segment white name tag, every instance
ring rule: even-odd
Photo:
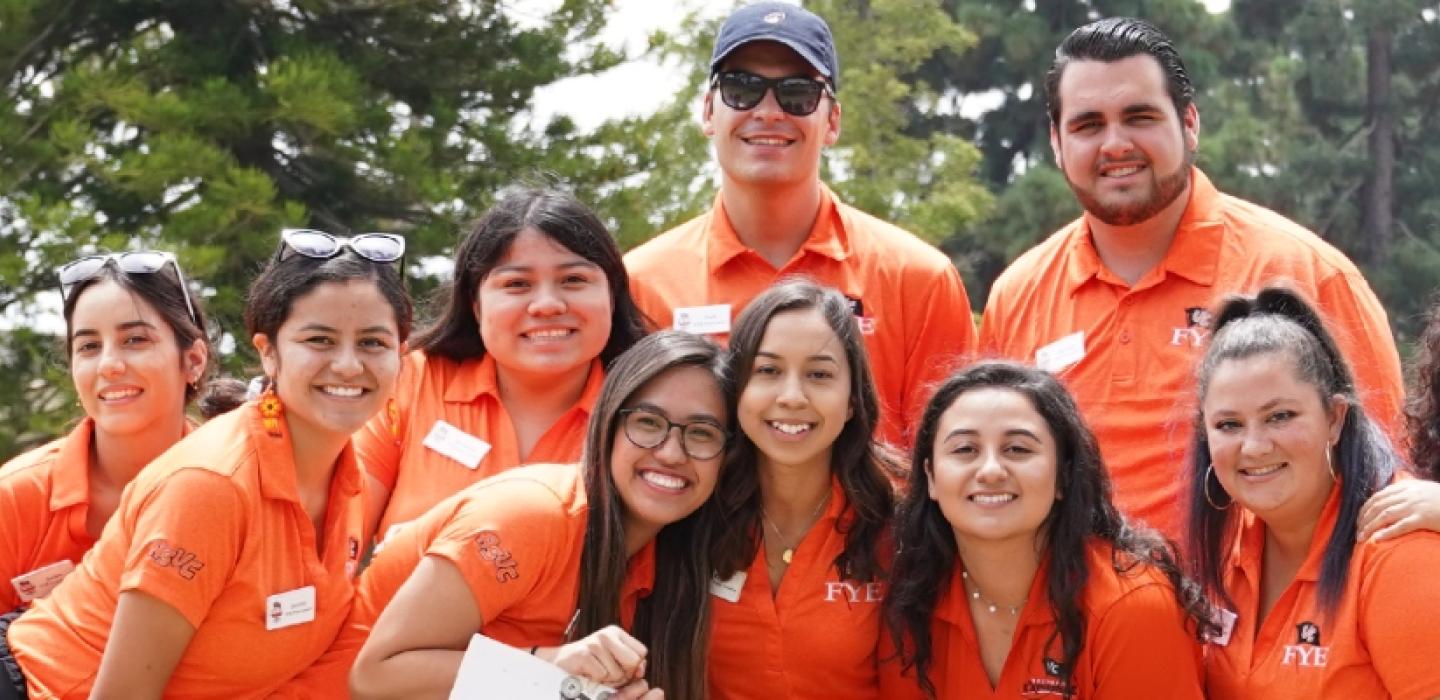
[[[1219,634],[1208,641],[1213,644],[1220,646],[1227,646],[1231,638],[1234,627],[1238,617],[1234,612],[1221,608],[1219,611],[1219,622],[1221,629]]]
[[[12,579],[12,584],[17,592],[22,603],[28,603],[34,600],[46,597],[75,567],[69,559],[55,562],[16,577]]]
[[[472,638],[464,655],[450,695],[451,700],[469,700],[473,698],[492,697],[520,700],[553,700],[557,698],[599,698],[614,695],[613,689],[567,673],[558,667],[530,654],[525,650],[514,648],[476,633]]]
[[[731,325],[731,304],[718,304],[716,305],[677,308],[673,312],[673,329],[698,334],[706,334],[729,333]]]
[[[1056,373],[1082,360],[1085,356],[1085,350],[1084,331],[1077,331],[1044,346],[1036,351],[1035,363],[1038,368],[1047,372]]]
[[[269,631],[314,621],[316,612],[316,589],[312,584],[298,589],[272,595],[267,598],[265,607],[266,623],[266,630]]]
[[[423,441],[423,445],[462,464],[473,471],[492,448],[490,444],[442,420],[437,420],[429,433]]]
[[[747,577],[747,571],[739,571],[726,581],[713,577],[709,584],[709,591],[711,595],[731,603],[738,603]]]

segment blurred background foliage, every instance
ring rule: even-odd
[[[229,375],[254,372],[253,352],[238,334],[246,283],[273,251],[280,226],[309,226],[337,232],[398,231],[409,238],[412,290],[422,297],[437,284],[437,264],[503,185],[538,173],[572,188],[600,211],[626,249],[706,208],[714,197],[714,168],[695,118],[716,21],[696,17],[651,38],[648,52],[687,67],[689,84],[654,114],[611,121],[585,132],[564,116],[538,124],[532,109],[536,89],[567,77],[602,72],[627,58],[595,40],[613,9],[606,0],[557,0],[542,21],[518,22],[502,0],[317,0],[188,2],[183,0],[0,0],[0,368],[0,460],[62,432],[78,415],[53,318],[39,322],[55,306],[53,269],[84,251],[152,247],[176,251],[208,304]],[[991,282],[1008,261],[1079,212],[1053,162],[1040,82],[1059,41],[1074,27],[1104,15],[1133,15],[1152,20],[1175,38],[1197,85],[1201,125],[1199,164],[1223,190],[1268,206],[1314,229],[1360,263],[1384,301],[1402,348],[1410,344],[1440,273],[1440,139],[1432,138],[1440,100],[1440,3],[1415,0],[1237,0],[1217,15],[1195,0],[811,0],[805,5],[830,20],[841,51],[843,134],[824,162],[825,178],[846,200],[940,245],[962,270],[978,312]]]

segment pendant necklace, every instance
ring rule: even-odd
[[[777,526],[770,520],[762,505],[761,511],[762,519],[765,523],[774,533],[777,539],[784,548],[781,554],[782,561],[787,565],[791,562],[797,542],[795,546],[789,545]],[[808,525],[801,531],[800,535],[802,540],[804,535],[815,523],[821,511],[830,499],[831,492],[827,491],[826,496],[821,500],[812,514]]]
[[[1022,601],[1019,605],[1010,605],[998,604],[983,596],[979,590],[978,585],[970,580],[967,571],[962,570],[961,572],[963,583],[966,588],[974,587],[969,593],[969,597],[973,600],[980,602],[987,610],[990,614],[996,614],[999,610],[1004,609],[1012,616],[1018,616],[1026,601]]]

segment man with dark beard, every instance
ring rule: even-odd
[[[1403,392],[1398,356],[1383,308],[1354,264],[1315,234],[1269,210],[1219,192],[1194,164],[1200,121],[1192,87],[1182,61],[1168,37],[1147,21],[1110,17],[1079,28],[1062,41],[1045,82],[1053,153],[1085,214],[1021,256],[995,281],[980,331],[982,352],[1034,363],[1061,376],[1078,399],[1101,444],[1120,508],[1173,537],[1180,535],[1181,458],[1191,442],[1193,409],[1192,368],[1208,333],[1209,308],[1226,294],[1250,291],[1282,279],[1320,306],[1354,368],[1367,411],[1397,436]],[[1271,447],[1256,443],[1257,458],[1283,467],[1284,455],[1266,456]]]

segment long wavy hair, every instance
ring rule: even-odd
[[[1298,293],[1282,287],[1267,287],[1253,297],[1232,296],[1223,302],[1213,321],[1213,334],[1197,373],[1198,405],[1202,406],[1214,373],[1225,362],[1276,353],[1290,359],[1298,378],[1314,387],[1324,407],[1337,395],[1348,405],[1331,464],[1339,477],[1340,499],[1338,516],[1324,551],[1318,589],[1321,606],[1326,612],[1333,611],[1343,591],[1354,546],[1358,516],[1365,501],[1391,480],[1401,461],[1382,431],[1368,418],[1358,398],[1353,375],[1318,313]],[[1212,461],[1207,440],[1203,412],[1197,409],[1189,472],[1189,551],[1195,576],[1210,594],[1233,606],[1224,584],[1224,563],[1237,534],[1239,521],[1231,497],[1211,474]]]
[[[624,509],[612,476],[611,449],[620,432],[620,411],[641,387],[672,369],[697,366],[710,372],[725,401],[727,422],[733,424],[735,394],[721,349],[708,339],[680,331],[662,331],[643,338],[614,362],[606,376],[589,425],[582,457],[589,508],[581,558],[577,624],[580,636],[620,623],[620,594],[627,567],[623,519]],[[702,699],[705,692],[709,623],[708,584],[711,574],[708,552],[699,544],[705,541],[712,498],[692,515],[662,528],[656,538],[656,573],[653,590],[638,606],[632,632],[648,649],[646,679],[650,686],[663,688],[667,698]]]
[[[606,227],[593,211],[570,193],[555,187],[519,185],[502,189],[495,204],[483,214],[456,249],[453,279],[438,289],[434,300],[440,311],[434,324],[418,332],[411,346],[426,353],[459,361],[483,356],[486,351],[474,309],[479,285],[507,254],[515,238],[524,230],[533,229],[600,268],[606,276],[612,306],[611,333],[599,356],[606,367],[647,332],[650,325],[631,297],[628,275],[618,246]]]
[[[1427,324],[1421,336],[1410,401],[1405,409],[1410,445],[1411,464],[1418,475],[1431,480],[1440,480],[1440,296],[1437,297],[1428,314]]]
[[[805,279],[792,279],[780,282],[755,298],[738,317],[730,338],[729,367],[739,386],[738,395],[751,375],[757,351],[772,318],[783,312],[816,310],[841,342],[851,375],[850,407],[852,415],[834,442],[830,466],[842,489],[846,501],[836,528],[845,535],[845,546],[833,563],[842,578],[866,582],[884,579],[876,548],[893,514],[895,495],[887,474],[900,471],[895,458],[872,440],[879,418],[878,398],[863,342],[848,301],[837,291]],[[749,567],[761,543],[760,516],[759,456],[755,444],[738,429],[716,492],[720,525],[714,528],[712,550],[717,576],[723,579]]]
[[[1057,626],[1046,641],[1047,652],[1059,640],[1062,681],[1069,693],[1074,666],[1083,648],[1087,622],[1081,600],[1091,574],[1086,553],[1088,544],[1097,540],[1110,545],[1114,570],[1120,573],[1148,565],[1163,573],[1198,637],[1218,631],[1199,586],[1185,577],[1172,547],[1150,529],[1132,526],[1113,505],[1110,482],[1097,443],[1069,392],[1050,373],[1009,362],[992,361],[975,364],[956,373],[941,384],[927,405],[917,430],[907,494],[898,510],[894,532],[898,550],[885,606],[885,619],[905,672],[914,667],[921,687],[932,698],[937,690],[928,675],[934,661],[930,622],[939,599],[952,580],[958,554],[954,531],[937,502],[930,498],[927,481],[939,439],[940,417],[967,391],[991,388],[1013,391],[1025,397],[1047,425],[1057,444],[1056,492],[1065,496],[1056,500],[1037,534],[1050,561],[1044,589]]]

